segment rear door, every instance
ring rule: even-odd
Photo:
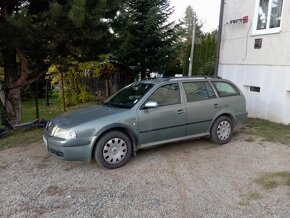
[[[184,82],[183,85],[186,97],[186,136],[205,133],[209,133],[212,120],[215,116],[219,109],[218,100],[216,95],[212,87],[209,82],[205,81],[201,81],[197,82]]]

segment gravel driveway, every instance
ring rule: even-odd
[[[115,170],[107,170],[99,167],[96,163],[74,162],[62,161],[48,155],[42,142],[9,149],[0,152],[0,217],[66,217],[70,216],[79,217],[251,217],[290,217],[290,186],[281,185],[276,188],[268,190],[258,185],[254,180],[267,172],[290,171],[290,146],[265,142],[258,139],[251,141],[247,135],[240,134],[234,136],[230,143],[220,146],[215,146],[205,139],[166,145],[148,150],[138,151],[137,157],[133,157],[126,166]],[[252,199],[250,193],[258,193],[259,197]]]

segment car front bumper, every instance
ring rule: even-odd
[[[60,159],[66,160],[79,161],[91,161],[93,148],[95,143],[96,137],[92,137],[77,139],[67,140],[54,137],[50,136],[46,131],[43,135],[43,140],[47,149],[49,153],[56,157]]]

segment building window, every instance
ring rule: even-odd
[[[283,0],[256,0],[255,21],[254,29],[253,33],[256,34],[261,34],[276,33],[280,31],[281,27],[281,20],[282,12]]]
[[[249,89],[252,93],[253,92],[260,93],[260,87],[252,86],[250,86]]]

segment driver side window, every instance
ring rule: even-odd
[[[177,83],[173,83],[175,84],[170,84],[159,87],[148,99],[148,100],[152,100],[157,102],[159,107],[164,106],[172,105],[176,104],[180,104],[181,102],[179,86]]]

